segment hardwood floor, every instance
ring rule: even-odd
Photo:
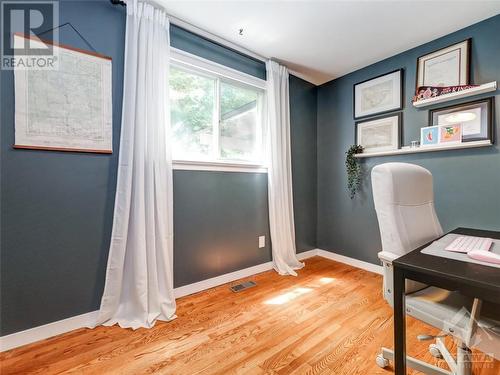
[[[381,276],[318,257],[306,259],[306,266],[296,278],[279,276],[273,270],[249,278],[256,281],[258,286],[239,293],[233,293],[225,285],[178,300],[178,318],[170,323],[159,323],[152,329],[127,330],[116,327],[99,327],[95,329],[82,329],[0,354],[1,374],[148,374],[152,373],[181,375],[204,374],[392,374],[392,368],[380,369],[374,362],[381,346],[392,347],[392,310],[381,297]],[[437,332],[412,319],[408,319],[408,348],[409,354],[444,367],[443,361],[434,359],[427,351],[428,343],[420,343],[415,338],[416,334]],[[486,361],[474,368],[474,375],[500,374],[500,364],[486,357]]]

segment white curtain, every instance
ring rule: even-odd
[[[273,61],[268,61],[266,65],[267,74],[268,122],[267,138],[268,142],[267,152],[269,165],[268,176],[268,188],[269,210],[270,230],[273,260],[273,267],[280,275],[298,275],[294,270],[301,269],[305,265],[296,259],[295,235],[293,209],[290,132],[289,107],[289,76],[287,68]]]
[[[117,323],[124,328],[152,327],[157,320],[170,320],[174,318],[176,306],[173,291],[173,208],[172,171],[168,99],[169,65],[169,20],[164,12],[146,3],[129,0],[127,4],[123,105],[118,174],[113,226],[104,291],[97,324],[112,325]]]

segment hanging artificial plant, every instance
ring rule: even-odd
[[[359,145],[352,145],[346,153],[346,158],[345,162],[348,180],[348,189],[350,193],[350,198],[353,199],[356,193],[359,189],[361,183],[361,179],[362,171],[360,163],[358,159],[354,157],[355,154],[362,153],[363,147]]]

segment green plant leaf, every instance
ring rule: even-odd
[[[363,147],[359,145],[352,145],[346,152],[346,158],[345,162],[348,180],[348,189],[350,194],[350,198],[353,199],[358,191],[361,184],[362,174],[362,169],[359,160],[353,156],[363,152]]]

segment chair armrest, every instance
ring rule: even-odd
[[[382,263],[383,267],[383,291],[384,299],[393,307],[393,280],[392,261],[397,258],[397,255],[389,252],[382,251],[377,254]]]
[[[382,251],[378,253],[378,257],[382,262],[392,264],[392,261],[398,258],[399,256],[393,253],[385,251]]]
[[[397,259],[400,255],[385,251],[378,252],[378,256],[381,261],[383,265],[383,279],[384,297],[388,302],[393,307],[393,273],[392,264],[393,260]],[[405,282],[405,288],[406,294],[409,294],[427,287],[428,286],[419,282],[407,279]]]

